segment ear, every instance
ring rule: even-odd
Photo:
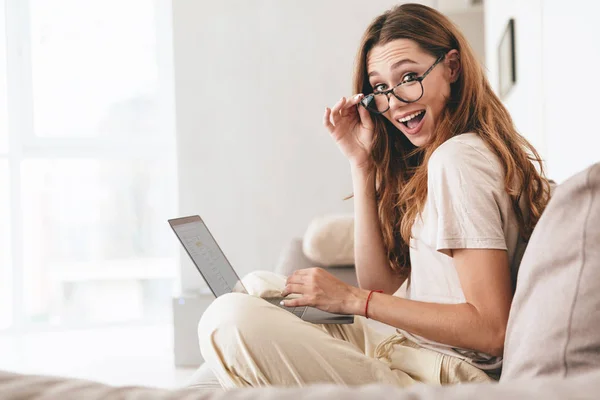
[[[453,49],[447,53],[444,62],[449,72],[449,79],[452,84],[457,81],[459,77],[461,72],[461,68],[460,55],[457,49]]]

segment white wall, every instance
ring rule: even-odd
[[[462,11],[471,7],[473,2],[470,0],[438,0],[434,2],[433,6],[437,9],[444,13],[452,13],[458,11]]]
[[[173,13],[177,127],[181,215],[200,214],[240,275],[258,269],[272,269],[283,246],[292,238],[301,236],[312,218],[320,214],[352,212],[352,201],[341,201],[352,190],[349,166],[320,123],[325,107],[333,105],[342,95],[351,95],[351,76],[355,54],[363,31],[374,17],[399,2],[395,0],[332,0],[315,2],[303,0],[235,0],[208,2],[193,0],[173,0]],[[200,278],[186,257],[182,257],[182,290],[189,290],[202,286]]]
[[[600,162],[600,127],[596,118],[600,113],[600,44],[600,25],[597,20],[600,13],[600,5],[597,1],[577,0],[570,0],[567,7],[564,2],[556,0],[546,0],[543,4],[543,69],[545,104],[545,125],[550,173],[560,181],[596,162]]]
[[[482,65],[485,64],[485,60],[486,52],[485,52],[484,17],[483,6],[476,6],[462,9],[454,9],[446,11],[441,10],[448,16],[461,31],[466,38]]]
[[[543,108],[543,84],[541,70],[542,61],[541,14],[541,4],[543,0],[485,0],[484,5],[486,60],[488,79],[498,94],[498,45],[510,18],[515,18],[517,80],[516,84],[503,101],[510,111],[517,128],[536,148],[543,158],[547,157],[546,142],[544,131]]]
[[[497,46],[508,19],[512,17],[516,19],[517,84],[505,100],[518,128],[536,147],[546,160],[549,177],[560,182],[593,163],[600,161],[600,131],[594,119],[600,104],[600,75],[596,72],[600,63],[600,25],[596,21],[600,8],[597,2],[582,0],[572,0],[567,3],[557,0],[485,0],[486,51],[486,60],[490,80],[497,87],[498,74],[497,59]]]

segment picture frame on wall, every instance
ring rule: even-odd
[[[499,93],[501,98],[505,98],[515,84],[517,79],[516,72],[515,41],[515,21],[511,18],[508,23],[500,40],[498,47],[499,79]]]

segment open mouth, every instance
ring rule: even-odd
[[[398,119],[397,121],[405,125],[407,128],[412,129],[416,128],[420,123],[424,117],[426,112],[425,110],[421,110],[402,118]]]

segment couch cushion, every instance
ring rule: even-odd
[[[307,258],[313,262],[325,267],[346,266],[354,264],[354,219],[353,215],[327,215],[313,219],[306,230],[303,240],[303,251]]]
[[[275,272],[288,276],[300,269],[319,267],[323,267],[323,266],[310,260],[304,255],[302,239],[294,238],[285,246],[280,255],[279,260],[276,265]],[[355,268],[353,264],[349,266],[340,266],[330,269],[329,272],[336,277],[346,283],[353,286],[358,286]]]
[[[157,389],[142,387],[113,387],[94,382],[63,378],[13,374],[0,371],[0,399],[7,400],[35,399],[40,400],[141,400],[266,400],[287,399],[316,400],[339,399],[351,400],[389,398],[397,400],[433,400],[442,398],[448,400],[492,400],[511,399],[534,400],[538,399],[551,400],[574,398],[581,400],[596,399],[600,388],[600,371],[564,380],[551,378],[546,378],[507,384],[486,383],[480,384],[467,384],[450,386],[414,385],[408,388],[402,388],[385,385],[346,386],[329,384],[318,384],[300,388],[282,388],[274,387],[255,389],[236,389],[228,391],[191,388],[176,390]]]
[[[46,400],[141,400],[212,400],[228,398],[223,389],[215,388],[197,387],[175,390],[133,386],[116,387],[92,381],[62,377],[27,375],[18,374],[4,371],[0,371],[0,400],[23,400],[27,399]]]
[[[537,376],[548,376],[565,377],[600,368],[600,162],[572,177],[557,188],[531,237],[520,266],[517,281],[517,287],[510,314],[505,344],[504,365],[501,380],[525,379]]]

